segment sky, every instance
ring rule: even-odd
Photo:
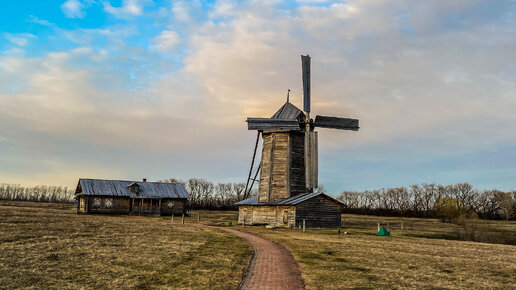
[[[79,178],[98,178],[131,180],[199,177],[215,182],[246,182],[257,132],[247,130],[245,119],[249,117],[269,117],[285,102],[287,89],[291,89],[291,102],[302,109],[301,53],[312,56],[312,114],[358,118],[361,127],[359,132],[319,129],[319,181],[333,196],[344,190],[363,190],[426,183],[451,184],[467,182],[480,189],[516,190],[516,0],[400,1],[362,0],[336,1],[314,0],[282,1],[265,0],[259,1],[47,0],[5,1],[0,10],[0,183],[15,183],[27,186],[42,184],[75,187]]]

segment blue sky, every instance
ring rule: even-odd
[[[0,182],[28,185],[55,184],[74,186],[79,177],[155,180],[172,177],[182,178],[199,177],[218,182],[244,182],[246,177],[254,142],[254,132],[248,132],[244,121],[247,116],[267,117],[283,104],[287,88],[292,90],[292,102],[301,107],[301,67],[299,54],[312,55],[313,113],[358,118],[362,124],[359,133],[320,129],[319,181],[332,193],[434,182],[443,184],[469,182],[478,188],[516,190],[516,142],[514,109],[516,105],[516,3],[512,1],[337,1],[315,0],[285,1],[245,1],[61,0],[57,1],[6,1],[0,14]]]

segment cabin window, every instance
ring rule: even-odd
[[[173,201],[169,201],[167,204],[167,208],[172,209],[174,206],[174,202]]]
[[[105,199],[105,207],[107,208],[111,208],[113,205],[113,199],[111,198],[107,198],[109,199]]]
[[[283,224],[287,224],[288,222],[288,211],[284,211],[283,214]]]
[[[96,207],[100,207],[101,205],[101,199],[99,198],[94,198],[93,203],[94,206]]]

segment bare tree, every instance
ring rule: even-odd
[[[499,208],[502,216],[504,219],[508,220],[515,216],[516,212],[515,213],[516,207],[516,200],[513,193],[498,192],[496,196],[499,204]]]

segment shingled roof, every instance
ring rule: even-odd
[[[275,119],[298,119],[300,115],[302,115],[304,120],[305,114],[298,108],[292,104],[288,101],[270,118]]]
[[[331,199],[331,200],[340,204],[344,204],[336,199],[323,193],[306,193],[292,196],[288,198],[282,199],[267,203],[262,203],[258,202],[258,196],[253,196],[247,199],[235,203],[235,205],[250,205],[257,206],[262,205],[267,206],[292,205],[296,205],[305,201],[313,198],[318,196],[322,196]]]
[[[143,182],[132,181],[114,180],[88,179],[84,179],[80,178],[77,186],[76,195],[103,196],[131,197],[136,198],[190,198],[183,184],[175,183]],[[136,184],[140,187],[139,194],[131,193],[128,189],[128,185]]]

